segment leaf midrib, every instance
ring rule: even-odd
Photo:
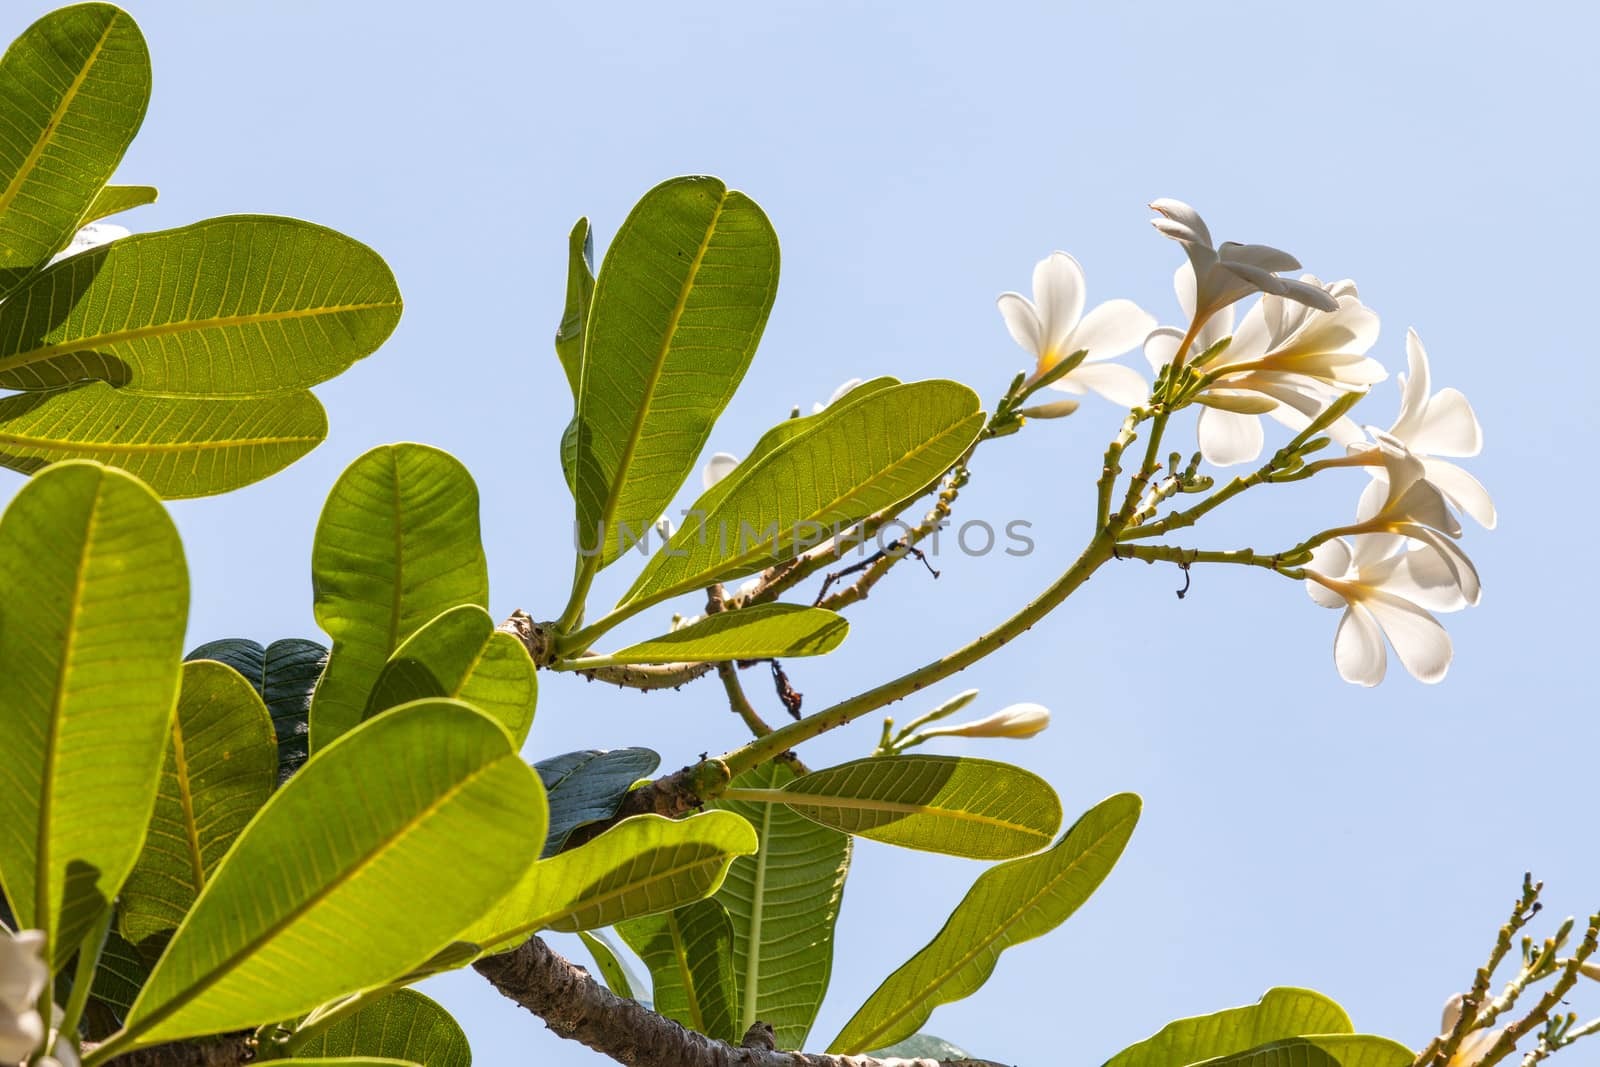
[[[780,789],[771,791],[774,795],[759,799],[779,801],[797,809],[808,807],[836,808],[842,810],[876,811],[911,814],[924,814],[987,826],[1017,831],[1048,840],[1051,835],[1042,832],[1035,826],[986,815],[966,809],[942,807],[929,803],[920,804],[861,797],[815,794]],[[740,791],[739,796],[745,795],[745,791]]]
[[[762,929],[764,921],[764,899],[768,860],[770,849],[771,805],[763,805],[756,858],[756,869],[752,882],[752,898],[744,983],[741,992],[741,1018],[737,1033],[746,1033],[756,1020],[757,1000],[762,943]]]
[[[11,208],[26,181],[37,167],[52,140],[52,136],[61,126],[62,121],[97,61],[122,13],[118,12],[109,19],[86,60],[82,64],[10,183],[0,195],[0,217],[4,216]]]
[[[192,869],[196,897],[204,889],[205,875],[197,822],[195,815],[188,762],[183,738],[182,715],[174,717],[172,737],[175,771],[184,823],[185,837]]]
[[[905,1001],[899,1010],[884,1018],[878,1026],[861,1040],[865,1047],[874,1047],[874,1040],[890,1027],[920,1007],[924,1000],[967,966],[983,951],[1000,939],[1052,889],[1093,855],[1133,816],[1125,816],[1115,822],[1054,877],[1046,881],[1040,889],[1012,912],[991,936],[980,940],[951,966],[942,971]]]
[[[335,892],[343,888],[364,872],[401,839],[440,810],[444,805],[483,776],[497,768],[506,757],[497,757],[468,774],[391,833],[387,835],[357,861],[266,928],[185,988],[183,995],[171,999],[143,1019],[138,1027],[124,1029],[125,1039],[132,1041],[130,1048],[140,1046],[135,1038],[163,1022],[190,1005],[213,986],[235,970],[237,966]],[[171,940],[177,941],[188,925],[187,919]],[[191,907],[188,917],[191,921],[197,909]]]
[[[23,448],[65,451],[77,456],[87,451],[126,454],[186,453],[225,450],[244,447],[257,447],[319,440],[315,435],[302,435],[256,438],[235,438],[213,441],[149,443],[113,443],[93,441],[74,441],[64,437],[32,436],[0,431],[0,444],[8,444]]]
[[[555,922],[572,917],[579,912],[613,901],[641,888],[678,875],[731,860],[734,856],[726,848],[712,841],[685,841],[673,843],[677,846],[690,845],[707,845],[718,850],[715,855],[669,868],[647,879],[627,883],[613,891],[571,902],[530,923],[523,924],[509,934],[487,940],[486,944],[497,945],[510,938],[537,932]],[[664,846],[656,845],[650,847],[659,848]]]

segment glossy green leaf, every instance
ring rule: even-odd
[[[326,1059],[342,1057],[374,1057],[414,1062],[425,1067],[471,1067],[471,1052],[466,1035],[453,1017],[441,1006],[420,992],[400,989],[372,1001],[313,1036],[294,1043],[294,1057],[307,1059],[326,1067]]]
[[[525,646],[513,635],[497,630],[487,611],[475,604],[465,604],[445,610],[406,639],[387,661],[374,684],[365,709],[365,717],[412,700],[440,696],[460,698],[503,724],[519,747],[527,737],[533,720],[537,690],[534,664]]]
[[[897,755],[861,759],[800,777],[766,799],[784,803],[811,820],[844,832],[896,845],[981,859],[1004,859],[1033,853],[1048,845],[1061,826],[1062,810],[1053,788],[1037,775],[1008,764],[975,758],[922,755]]]
[[[0,63],[0,113],[6,117],[0,137],[0,298],[68,243],[141,125],[151,89],[150,61],[145,42],[132,17],[112,5],[92,2],[56,10],[36,21],[9,47]]]
[[[264,700],[272,722],[278,748],[278,782],[286,781],[308,758],[309,709],[313,690],[326,662],[328,652],[324,646],[306,639],[280,639],[265,647],[254,641],[239,637],[207,642],[190,652],[186,660],[210,659],[225,663],[246,678]]]
[[[943,1039],[930,1034],[918,1033],[889,1047],[871,1051],[866,1055],[882,1058],[900,1057],[905,1058],[924,1058],[936,1060],[958,1060],[971,1058],[971,1053]]]
[[[771,603],[710,615],[673,631],[603,656],[580,658],[567,665],[569,669],[582,669],[586,666],[678,662],[710,662],[821,655],[830,652],[844,640],[850,626],[842,616],[824,609],[784,603]]]
[[[617,995],[629,999],[637,999],[628,971],[613,946],[597,931],[578,931],[576,935],[592,955],[600,976],[610,990]],[[649,1005],[648,998],[640,1002]]]
[[[1414,1051],[1394,1039],[1368,1034],[1317,1034],[1304,1036],[1306,1039],[1334,1057],[1340,1067],[1408,1067],[1414,1058]]]
[[[708,509],[698,501],[691,510],[703,517],[688,521],[653,558],[621,602],[635,608],[764,568],[822,541],[837,529],[911,497],[935,481],[962,456],[981,430],[983,419],[976,393],[956,382],[934,380],[887,387],[823,412],[812,427],[787,439],[756,463],[742,463],[724,480],[733,482]]]
[[[612,751],[587,750],[565,754],[540,761],[534,765],[546,789],[549,806],[549,835],[543,854],[546,858],[560,851],[573,830],[585,825],[611,818],[634,783],[654,772],[659,764],[659,755],[646,748],[627,748]]]
[[[89,209],[79,222],[80,226],[142,206],[156,202],[159,194],[155,187],[138,185],[107,185],[100,189]]]
[[[372,687],[389,659],[407,637],[447,609],[466,603],[488,609],[487,567],[480,540],[477,488],[469,473],[453,456],[428,446],[408,443],[382,446],[363,454],[344,471],[329,494],[316,530],[312,560],[314,608],[316,620],[334,644],[312,702],[310,739],[313,752],[360,722]]]
[[[996,865],[980,876],[933,940],[882,983],[845,1026],[828,1051],[847,1054],[891,1044],[915,1033],[938,1005],[961,999],[982,988],[1004,949],[1042,935],[1059,926],[1089,898],[1118,860],[1137,822],[1142,804],[1135,794],[1117,794],[1088,811],[1049,851]]]
[[[1312,1041],[1295,1038],[1272,1043],[1248,1050],[1206,1061],[1207,1067],[1344,1067],[1336,1057]]]
[[[111,929],[107,936],[91,986],[91,996],[109,1008],[120,1025],[149,975],[150,967],[145,955],[134,945]]]
[[[582,544],[601,550],[583,563],[587,569],[602,567],[620,555],[618,534],[627,529],[642,534],[660,516],[693,468],[712,427],[731,398],[751,361],[776,293],[779,265],[778,241],[768,219],[754,201],[711,177],[684,177],[661,183],[640,200],[618,231],[601,265],[583,343],[583,367],[575,435],[577,518]]]
[[[4,590],[4,616],[0,620],[0,706],[5,722],[5,755],[0,761],[0,881],[21,925],[46,931],[46,958],[64,963],[117,893],[140,852],[155,796],[169,727],[178,694],[181,650],[188,605],[188,582],[181,544],[171,519],[150,490],[123,472],[82,461],[54,466],[23,485],[0,521],[0,590]]]
[[[239,673],[220,663],[205,660],[185,663],[177,712],[173,720],[156,802],[143,851],[124,885],[120,903],[121,933],[138,945],[176,930],[235,838],[271,795],[277,781],[277,749],[271,721],[260,697]]]
[[[86,458],[122,468],[141,478],[161,496],[170,499],[213,495],[252,484],[280,471],[315,448],[327,436],[327,417],[319,401],[305,390],[264,397],[223,397],[147,396],[96,381],[51,390],[16,394],[0,399],[0,465],[28,474],[62,458]]]
[[[833,957],[833,937],[851,854],[850,837],[812,822],[781,805],[722,800],[716,806],[741,815],[754,826],[761,846],[755,855],[736,859],[716,899],[727,908],[734,928],[734,963],[740,1008],[737,1030],[741,1036],[758,1019],[772,1024],[779,1048],[802,1048],[829,984]],[[745,788],[780,788],[795,776],[785,764],[770,763],[739,776],[733,784]]]
[[[65,259],[28,282],[0,306],[0,387],[46,391],[86,379],[103,380],[132,392],[187,396],[249,396],[298,391],[335,376],[382,344],[398,322],[402,302],[392,273],[378,254],[350,237],[299,219],[241,215],[212,219],[168,231],[133,235]]]
[[[737,1007],[732,955],[732,925],[726,909],[715,900],[706,899],[666,912],[619,923],[616,931],[647,965],[652,977],[653,1010],[689,1028],[722,1041],[736,1043],[743,1034],[736,1034]]]
[[[1353,1030],[1349,1017],[1337,1003],[1322,994],[1306,989],[1284,987],[1269,989],[1256,1004],[1173,1021],[1152,1036],[1123,1050],[1106,1062],[1105,1067],[1183,1067],[1200,1061],[1244,1051],[1277,1040],[1311,1034],[1348,1034]]]
[[[647,814],[623,820],[589,842],[534,864],[510,893],[459,937],[487,948],[505,948],[542,929],[570,932],[612,925],[633,918],[679,907],[715,893],[733,859],[756,851],[756,837],[747,821],[727,812],[714,811],[676,821]]]
[[[585,329],[593,299],[595,280],[593,269],[593,238],[587,218],[580,218],[569,235],[567,287],[563,315],[555,336],[555,348],[576,404],[580,392]]]
[[[257,1025],[263,1020],[291,1018],[347,992],[377,987],[416,969],[454,940],[459,932],[517,884],[544,839],[543,794],[536,775],[518,757],[500,725],[458,701],[431,700],[405,706],[373,719],[318,753],[276,793],[242,834],[171,941],[130,1014],[122,1046],[146,1044]]]

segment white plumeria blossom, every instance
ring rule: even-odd
[[[822,403],[814,402],[812,406],[812,415],[819,414],[840,400],[855,388],[863,383],[863,378],[851,378],[836,388],[827,401]]]
[[[702,470],[702,480],[703,488],[708,490],[725,478],[732,472],[739,462],[739,457],[729,453],[719,452],[713,454]]]
[[[1149,207],[1163,217],[1151,220],[1157,231],[1183,245],[1197,282],[1197,310],[1202,320],[1208,319],[1219,310],[1254,292],[1269,293],[1327,311],[1336,310],[1332,298],[1319,287],[1300,281],[1278,277],[1279,272],[1301,269],[1294,256],[1270,246],[1229,242],[1214,247],[1209,229],[1194,208],[1178,200],[1163,198],[1151,202]]]
[[[1397,534],[1433,548],[1445,562],[1468,605],[1477,605],[1481,595],[1481,586],[1475,567],[1453,540],[1461,536],[1462,529],[1442,491],[1427,478],[1424,464],[1396,442],[1379,434],[1376,453],[1383,465],[1387,490],[1375,513],[1345,531],[1351,533]]]
[[[1365,390],[1388,376],[1382,365],[1366,355],[1378,338],[1379,317],[1361,302],[1354,283],[1347,280],[1326,284],[1308,273],[1301,282],[1326,294],[1333,303],[1332,310],[1322,311],[1280,296],[1266,294],[1247,312],[1234,332],[1232,306],[1210,314],[1196,330],[1189,351],[1193,359],[1233,332],[1232,343],[1203,369],[1220,377],[1199,396],[1198,436],[1203,457],[1215,466],[1228,466],[1257,459],[1266,441],[1259,416],[1265,413],[1299,431],[1341,393]],[[1174,361],[1186,332],[1165,326],[1152,332],[1145,345],[1145,355],[1156,371]],[[1193,266],[1186,262],[1175,274],[1174,284],[1181,307],[1193,322],[1201,310]],[[1333,435],[1347,441],[1359,434],[1353,422],[1343,418]]]
[[[1500,1038],[1505,1029],[1489,1030],[1480,1028],[1468,1032],[1448,1062],[1447,1067],[1474,1067]],[[1460,1019],[1464,998],[1461,994],[1456,994],[1446,1002],[1442,1017],[1441,1037],[1452,1033]]]
[[[42,931],[27,930],[12,934],[0,925],[0,1064],[18,1064],[35,1051],[45,1036],[44,1022],[38,1011],[38,1002],[49,979],[49,971],[41,957],[46,938]]]
[[[1385,636],[1408,672],[1422,683],[1437,683],[1443,679],[1454,655],[1449,636],[1431,612],[1449,612],[1467,606],[1471,600],[1461,586],[1457,569],[1433,544],[1404,549],[1405,539],[1381,534],[1356,537],[1354,547],[1341,538],[1320,545],[1305,568],[1307,592],[1315,603],[1326,608],[1345,608],[1334,639],[1334,660],[1342,679],[1371,687],[1381,683],[1386,670]]]
[[[1368,428],[1375,439],[1385,437],[1419,459],[1428,480],[1438,486],[1451,503],[1490,530],[1496,525],[1497,513],[1485,487],[1466,470],[1442,457],[1459,458],[1475,456],[1482,450],[1482,432],[1474,411],[1464,395],[1451,387],[1432,394],[1428,356],[1415,330],[1407,330],[1408,375],[1398,375],[1403,398],[1395,423],[1384,433]],[[1377,513],[1388,493],[1387,468],[1368,467],[1373,476],[1358,506],[1358,518],[1363,520]],[[1352,455],[1369,452],[1379,445],[1364,442],[1346,442]]]
[[[978,720],[958,725],[936,727],[923,731],[923,737],[947,736],[962,737],[993,737],[1026,738],[1034,736],[1048,727],[1051,713],[1041,705],[1034,703],[1017,703]]]
[[[48,263],[52,264],[131,235],[131,231],[120,225],[102,222],[94,222],[86,225],[76,232],[66,248],[53,257]]]
[[[1029,379],[1035,381],[1077,350],[1087,351],[1084,361],[1062,378],[1050,383],[1053,389],[1079,395],[1091,390],[1119,405],[1130,407],[1143,403],[1148,395],[1148,386],[1141,374],[1126,366],[1105,362],[1138,347],[1156,324],[1155,318],[1128,299],[1106,301],[1084,315],[1086,285],[1084,273],[1076,258],[1058,250],[1036,264],[1033,275],[1033,300],[1014,292],[1003,293],[996,302],[1012,338],[1036,359],[1036,368]]]

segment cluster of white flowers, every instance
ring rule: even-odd
[[[998,297],[998,308],[1013,339],[1036,360],[1027,384],[1036,384],[1067,358],[1084,352],[1080,363],[1048,386],[1073,395],[1092,391],[1126,408],[1146,404],[1150,388],[1137,370],[1110,361],[1140,346],[1157,375],[1181,362],[1201,375],[1193,400],[1199,407],[1197,430],[1200,454],[1212,465],[1228,466],[1257,460],[1264,448],[1263,414],[1299,432],[1342,396],[1365,393],[1388,376],[1382,365],[1368,355],[1379,337],[1379,317],[1362,303],[1352,280],[1325,283],[1314,275],[1281,276],[1301,268],[1295,257],[1270,246],[1215,242],[1196,210],[1176,200],[1152,202],[1157,230],[1182,244],[1187,257],[1173,279],[1186,327],[1158,326],[1156,319],[1128,300],[1109,300],[1084,315],[1086,280],[1076,259],[1058,250],[1034,267],[1032,300],[1012,291]],[[1340,417],[1326,431],[1347,455],[1326,465],[1360,466],[1372,477],[1357,506],[1356,522],[1321,542],[1304,570],[1308,592],[1317,604],[1345,609],[1335,640],[1335,664],[1346,681],[1375,686],[1386,673],[1385,636],[1410,674],[1427,683],[1442,679],[1453,655],[1449,638],[1432,614],[1474,605],[1481,595],[1476,570],[1454,542],[1462,534],[1453,507],[1492,529],[1496,513],[1485,487],[1451,460],[1480,452],[1482,431],[1466,398],[1451,388],[1432,393],[1427,355],[1415,331],[1409,331],[1400,413],[1387,431]],[[1260,298],[1236,323],[1234,304],[1254,294]]]

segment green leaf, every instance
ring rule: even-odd
[[[168,231],[134,235],[73,256],[40,273],[0,306],[0,387],[45,391],[88,379],[104,380],[128,391],[173,396],[249,396],[298,391],[333,377],[382,344],[398,322],[402,302],[392,274],[381,258],[364,244],[324,227],[295,219],[242,215],[212,219]]]
[[[295,1057],[271,1060],[275,1067],[422,1067],[412,1061],[368,1056],[354,1056],[356,1057],[305,1058]]]
[[[734,858],[756,852],[755,832],[745,820],[728,812],[712,811],[678,821],[647,814],[624,820],[587,843],[534,864],[511,893],[458,937],[488,948],[505,948],[543,929],[571,932],[601,927],[691,903],[716,892]]]
[[[736,860],[716,898],[729,912],[734,932],[733,956],[740,1008],[737,1030],[741,1036],[758,1018],[773,1025],[778,1048],[803,1048],[831,978],[834,931],[851,854],[850,837],[808,821],[783,806],[722,800],[716,806],[741,815],[755,827],[760,844],[757,854]],[[743,788],[781,787],[795,776],[785,764],[770,763],[739,776],[734,784]]]
[[[618,231],[601,265],[583,344],[583,369],[576,429],[577,520],[584,545],[601,543],[600,554],[582,561],[589,574],[620,555],[616,532],[624,528],[643,533],[658,518],[689,474],[715,422],[731,398],[751,361],[776,293],[779,263],[778,241],[767,218],[755,202],[711,177],[684,177],[661,183],[640,200]]]
[[[107,185],[100,189],[89,209],[79,221],[79,227],[134,208],[154,203],[158,198],[158,190],[151,186],[131,185],[127,186]]]
[[[638,999],[635,994],[626,968],[611,945],[598,932],[578,931],[576,935],[593,956],[597,969],[608,988],[617,995],[629,999]],[[648,1006],[649,1000],[640,1000]]]
[[[145,847],[123,888],[120,905],[122,935],[140,945],[153,938],[162,940],[181,923],[208,879],[247,822],[264,805],[276,785],[278,756],[271,720],[258,694],[240,674],[219,662],[199,661],[183,665],[181,689]]]
[[[135,946],[111,929],[108,933],[91,986],[91,996],[111,1009],[119,1024],[124,1018],[149,974],[150,968],[144,956]]]
[[[707,899],[655,915],[630,920],[617,926],[617,932],[650,968],[653,990],[653,1010],[693,1030],[725,1042],[736,1043],[742,1035],[735,1033],[737,1018],[736,988],[732,960],[732,925],[726,910],[718,901]]]
[[[406,639],[389,659],[376,680],[366,706],[365,717],[415,699],[443,696],[462,699],[503,724],[518,747],[525,741],[533,721],[537,689],[534,664],[525,646],[513,634],[497,631],[489,613],[475,604],[465,604],[445,610]]]
[[[1207,1067],[1343,1067],[1339,1060],[1310,1040],[1294,1038],[1265,1045],[1245,1051],[1206,1061]]]
[[[881,1058],[899,1057],[904,1058],[924,1058],[936,1060],[957,1060],[971,1058],[971,1054],[947,1041],[930,1034],[918,1033],[889,1047],[871,1051],[866,1055]]]
[[[1415,1057],[1411,1049],[1395,1040],[1374,1035],[1356,1034],[1315,1034],[1303,1038],[1333,1056],[1340,1067],[1407,1067]]]
[[[17,394],[0,399],[0,465],[28,474],[63,458],[86,458],[119,467],[141,478],[160,495],[169,499],[214,495],[252,484],[280,471],[315,448],[327,436],[327,416],[315,396],[303,391],[260,397],[198,397],[141,395],[95,380],[57,389]]]
[[[118,1048],[135,1047],[294,1017],[343,994],[382,985],[426,962],[518,882],[544,837],[542,788],[498,724],[456,700],[417,701],[373,719],[318,753],[278,791],[244,831],[173,938],[132,1010]]]
[[[471,1067],[471,1052],[466,1035],[453,1017],[442,1007],[423,994],[410,990],[399,990],[380,997],[310,1038],[295,1042],[294,1056],[319,1062],[319,1067],[326,1067],[325,1060],[340,1057],[372,1057],[410,1061],[426,1067]]]
[[[1201,1061],[1248,1050],[1273,1041],[1309,1034],[1349,1034],[1352,1030],[1350,1019],[1338,1003],[1315,991],[1281,986],[1267,991],[1256,1004],[1233,1008],[1206,1015],[1175,1020],[1150,1037],[1127,1048],[1108,1060],[1104,1067],[1184,1067]]]
[[[849,628],[845,618],[825,609],[782,603],[771,603],[705,616],[696,622],[610,654],[573,660],[562,668],[576,670],[599,665],[646,664],[683,661],[710,662],[820,655],[830,652],[844,640]]]
[[[333,649],[312,701],[310,742],[313,752],[360,722],[373,686],[388,660],[406,638],[446,609],[467,603],[488,609],[487,567],[480,540],[477,487],[466,469],[450,454],[421,444],[385,445],[363,454],[344,471],[329,495],[316,530],[312,561],[314,611],[318,623],[333,641]]]
[[[961,999],[982,988],[1004,949],[1051,931],[1062,923],[1088,899],[1114,866],[1137,823],[1142,802],[1135,794],[1117,794],[1088,811],[1049,851],[996,865],[980,876],[933,940],[879,986],[830,1046],[829,1052],[850,1053],[888,1045],[914,1034],[938,1005]]]
[[[634,783],[654,772],[659,764],[659,756],[647,748],[626,748],[612,751],[587,750],[565,754],[540,761],[534,765],[546,789],[550,812],[549,835],[542,855],[548,858],[561,850],[572,831],[582,826],[611,818]]]
[[[593,238],[587,218],[580,218],[569,235],[567,287],[563,315],[555,336],[555,348],[572,393],[575,404],[580,394],[584,335],[595,287],[593,267]]]
[[[1004,859],[1029,854],[1047,846],[1062,824],[1060,800],[1047,782],[1030,772],[1005,763],[974,758],[922,755],[869,757],[808,774],[765,796],[767,801],[782,802],[809,819],[844,832],[892,844],[979,859]]]
[[[0,621],[0,708],[5,710],[6,752],[0,763],[0,881],[22,927],[46,931],[45,959],[64,964],[117,893],[140,852],[155,797],[169,725],[178,695],[180,658],[188,604],[188,579],[177,530],[156,497],[132,476],[92,463],[72,462],[49,468],[23,486],[0,520],[0,590],[4,590],[4,617]]]
[[[309,708],[313,690],[323,670],[328,653],[324,646],[306,639],[280,639],[265,647],[249,639],[229,638],[206,643],[190,652],[186,660],[208,659],[225,663],[246,678],[264,700],[272,721],[278,748],[278,782],[286,781],[306,760],[308,755]]]
[[[884,388],[822,413],[811,427],[790,437],[756,463],[742,463],[710,493],[719,495],[711,508],[698,501],[691,510],[704,516],[687,523],[649,563],[620,604],[635,609],[722,580],[757,571],[796,554],[855,521],[910,498],[934,482],[962,456],[980,432],[984,418],[975,392],[955,382],[932,380]]]
[[[16,285],[68,243],[141,125],[151,89],[150,61],[145,41],[131,16],[108,3],[79,4],[49,13],[31,25],[8,49],[0,63],[0,114],[5,114],[6,135],[0,138],[0,298],[8,294]]]

